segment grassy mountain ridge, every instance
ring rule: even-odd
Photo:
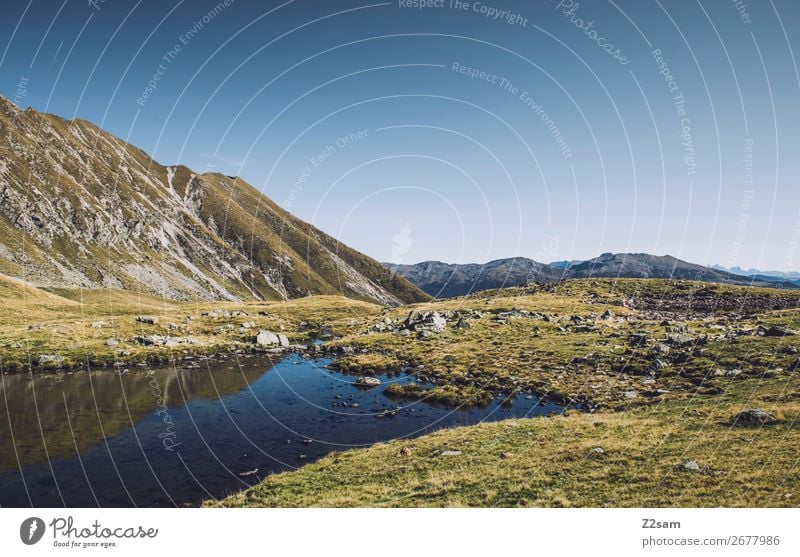
[[[71,288],[118,288],[145,292],[173,299],[235,300],[262,299],[290,299],[312,294],[341,295],[393,305],[424,300],[427,296],[406,280],[387,271],[379,263],[342,244],[312,226],[292,216],[243,180],[216,173],[199,174],[184,166],[162,166],[141,150],[81,119],[69,120],[29,109],[22,111],[0,96],[0,273],[25,279],[36,286]]]

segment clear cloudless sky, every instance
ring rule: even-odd
[[[409,263],[432,259],[461,263],[524,255],[543,261],[591,258],[603,252],[642,252],[673,255],[696,263],[800,271],[800,76],[800,4],[795,0],[637,0],[426,2],[351,0],[227,0],[129,0],[22,0],[4,3],[0,23],[0,93],[23,107],[86,119],[144,149],[162,164],[184,164],[199,172],[218,171],[243,178],[301,218],[379,260]]]

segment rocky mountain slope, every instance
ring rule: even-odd
[[[23,279],[39,287],[96,288],[107,287],[141,291],[173,299],[237,300],[258,299],[288,299],[314,294],[339,294],[389,305],[425,300],[427,296],[404,278],[384,269],[378,262],[346,246],[290,214],[241,179],[215,173],[199,174],[183,166],[162,166],[139,149],[85,121],[64,119],[30,109],[23,111],[0,96],[0,273]]]
[[[764,276],[744,276],[683,261],[671,256],[656,256],[648,254],[615,254],[607,253],[588,261],[563,261],[546,264],[522,257],[492,261],[485,264],[449,264],[433,261],[429,261],[411,265],[383,264],[390,270],[405,277],[429,294],[439,298],[458,296],[478,291],[525,284],[530,282],[549,283],[564,279],[577,278],[654,278],[691,280],[734,285],[748,285],[781,288],[797,288],[798,284]]]

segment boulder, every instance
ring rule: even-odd
[[[269,331],[261,330],[256,337],[255,342],[256,345],[262,347],[280,345],[281,343],[279,336]],[[287,343],[288,346],[288,340]]]
[[[747,409],[735,415],[731,420],[731,424],[735,426],[757,426],[770,425],[780,422],[775,415],[762,409]]]
[[[59,364],[64,361],[64,357],[57,355],[40,355],[37,360],[40,365],[49,364]]]
[[[422,324],[424,328],[433,332],[439,332],[443,331],[446,327],[446,321],[438,312],[434,312],[427,316]]]
[[[463,317],[460,317],[458,321],[455,325],[457,329],[470,329],[472,325],[471,325],[470,321]]]

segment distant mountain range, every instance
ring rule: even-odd
[[[162,166],[143,151],[85,121],[65,119],[30,109],[22,110],[0,96],[0,273],[43,287],[86,288],[108,287],[147,292],[173,299],[239,300],[296,298],[313,294],[338,294],[391,305],[427,300],[428,296],[404,278],[389,272],[377,262],[291,215],[240,178],[214,173],[197,173],[184,166]]]
[[[530,282],[553,282],[562,278],[563,272],[546,264],[540,263],[530,259],[520,257],[491,261],[485,264],[449,264],[436,261],[429,261],[411,265],[399,265],[383,263],[389,270],[404,277],[432,296],[441,298],[458,296],[480,290],[516,286]]]
[[[763,271],[758,269],[751,268],[746,270],[736,266],[727,268],[719,265],[710,265],[711,268],[728,272],[734,274],[744,276],[749,276],[768,277],[781,280],[796,281],[800,281],[800,272]]]
[[[482,290],[523,285],[531,282],[549,283],[564,279],[600,277],[623,278],[665,278],[691,280],[725,284],[785,288],[800,288],[800,281],[788,280],[782,277],[759,274],[749,275],[735,273],[719,268],[708,267],[687,262],[668,255],[658,256],[647,254],[617,254],[605,253],[596,258],[584,261],[559,261],[547,264],[521,257],[491,261],[485,264],[449,264],[436,261],[428,261],[412,265],[383,264],[390,270],[406,278],[432,296],[441,298],[459,296]]]

